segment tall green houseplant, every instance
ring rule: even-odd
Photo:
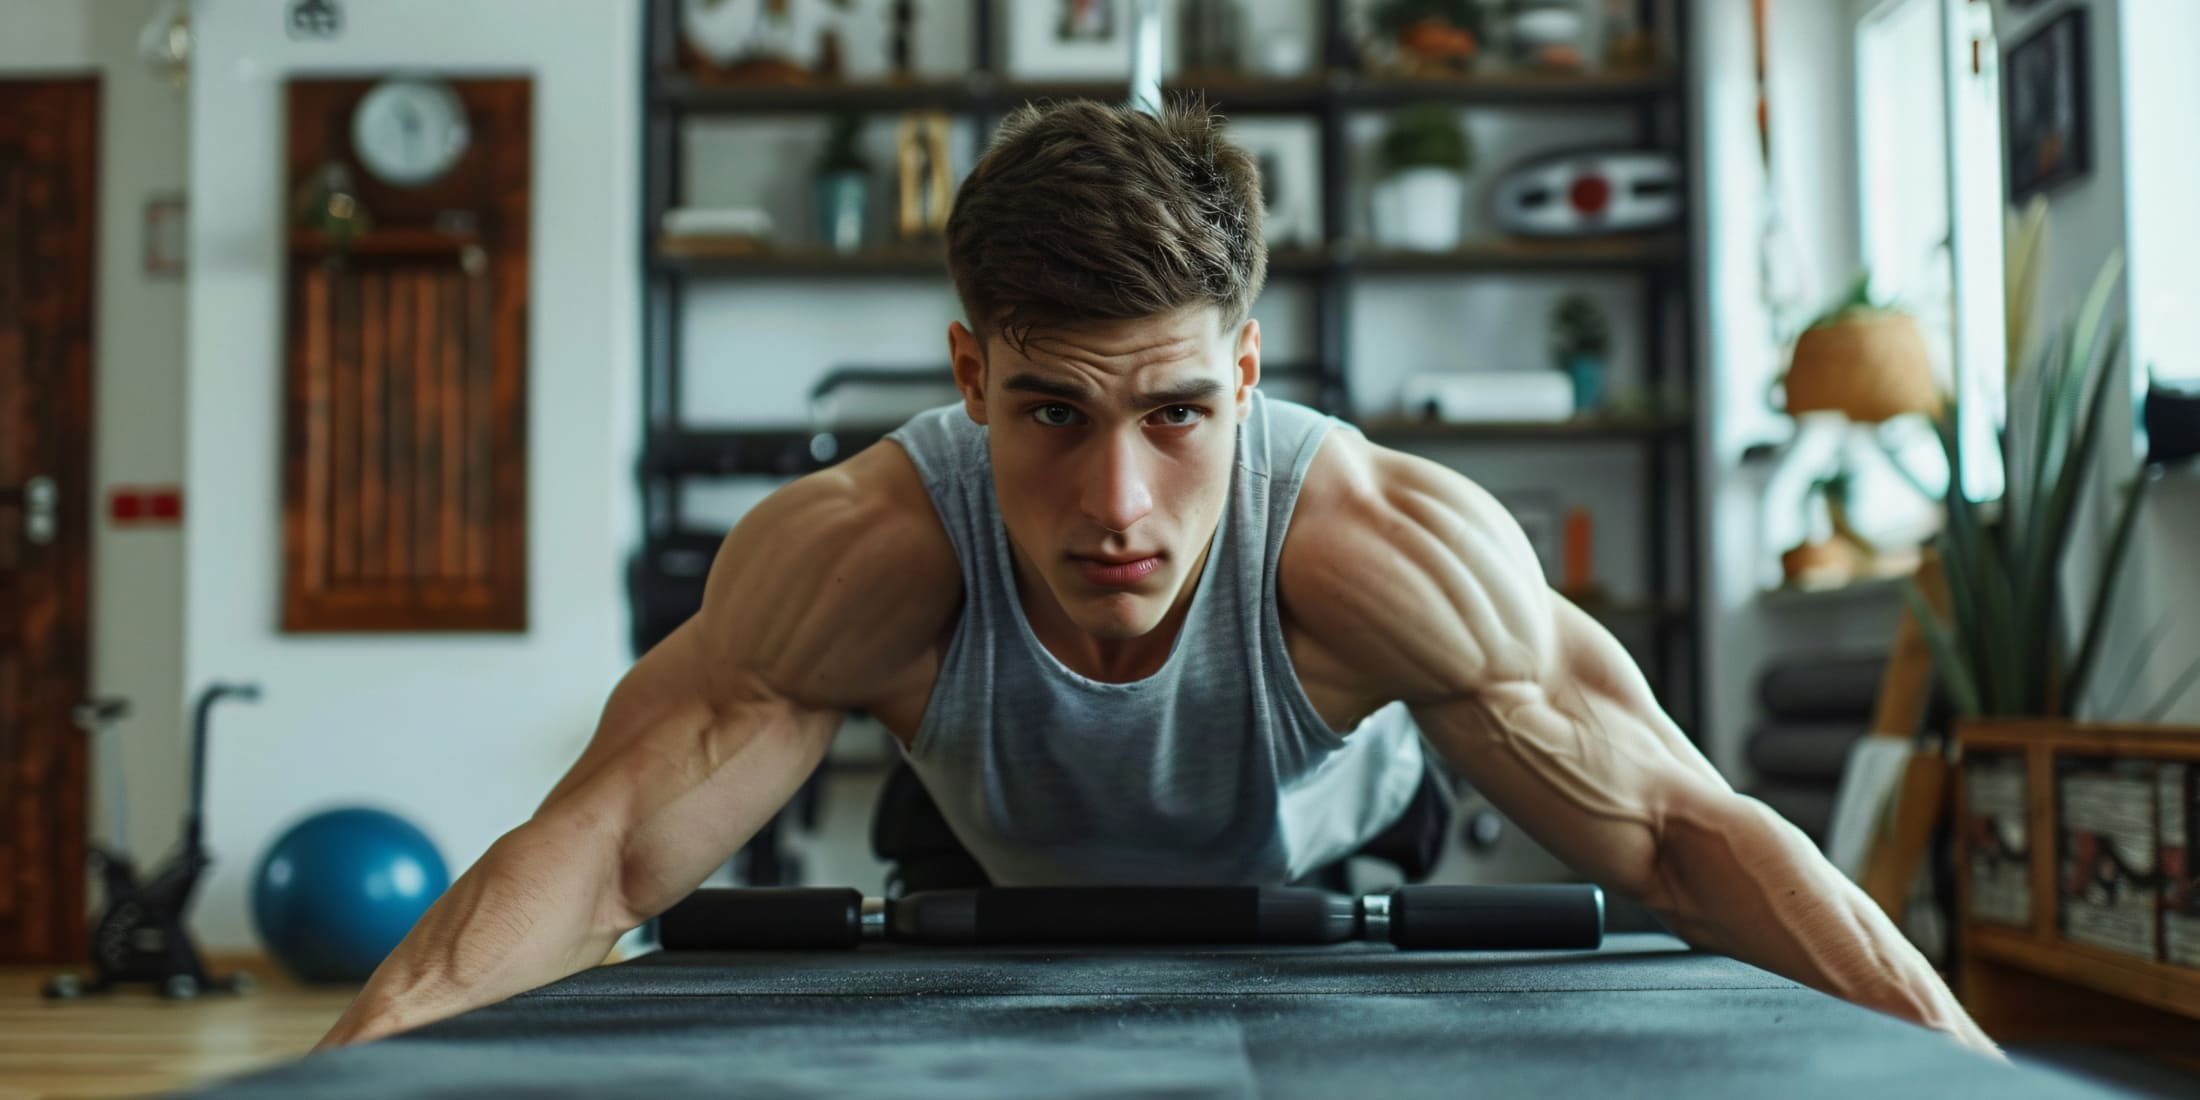
[[[1965,493],[1958,403],[1948,400],[1936,425],[1949,470],[1944,527],[1936,542],[1948,594],[1946,615],[1937,612],[1914,581],[1905,592],[1934,656],[1936,668],[1960,713],[1968,717],[2069,717],[2085,697],[2100,652],[2112,600],[2150,478],[2137,466],[2121,487],[2111,538],[2083,608],[2074,651],[2064,641],[2065,559],[2086,498],[2095,454],[2104,448],[2104,413],[2118,388],[2110,383],[2111,368],[2125,350],[2124,323],[2108,317],[2107,306],[2123,269],[2120,254],[2103,264],[2073,322],[2060,326],[2036,360],[2023,349],[2040,268],[2045,207],[2035,204],[2011,239],[2008,276],[2008,390],[2012,413],[1998,433],[2005,474],[2005,496],[1996,506],[1973,501]]]

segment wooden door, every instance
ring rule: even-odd
[[[77,961],[85,955],[84,897],[88,752],[83,733],[72,724],[72,709],[85,696],[88,661],[89,463],[93,236],[98,88],[94,79],[0,82],[0,963]]]

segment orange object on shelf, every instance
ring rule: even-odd
[[[1562,591],[1584,594],[1594,589],[1594,575],[1592,561],[1592,521],[1588,508],[1576,507],[1568,512],[1564,523]]]

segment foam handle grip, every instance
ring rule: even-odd
[[[1536,949],[1594,949],[1601,944],[1603,932],[1603,894],[1596,885],[1536,884],[1532,885],[1408,886],[1392,892],[1390,904],[1390,941],[1401,949],[1531,950]]]
[[[665,951],[857,947],[861,941],[862,893],[851,888],[713,888],[698,890],[659,916],[658,940]]]

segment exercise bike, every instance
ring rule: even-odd
[[[123,984],[150,984],[168,999],[192,999],[204,992],[247,993],[253,986],[251,975],[242,972],[216,977],[210,976],[186,926],[185,914],[200,877],[213,861],[203,848],[202,823],[208,721],[213,705],[226,698],[257,701],[258,686],[217,684],[207,688],[196,702],[193,725],[191,799],[181,846],[141,882],[131,859],[120,847],[124,841],[125,800],[113,796],[116,830],[107,847],[92,845],[89,857],[102,881],[105,907],[89,932],[94,973],[88,981],[74,973],[55,974],[43,988],[47,999],[63,1000],[104,992]],[[118,699],[101,699],[79,705],[74,716],[79,726],[98,738],[128,714],[128,703]]]

